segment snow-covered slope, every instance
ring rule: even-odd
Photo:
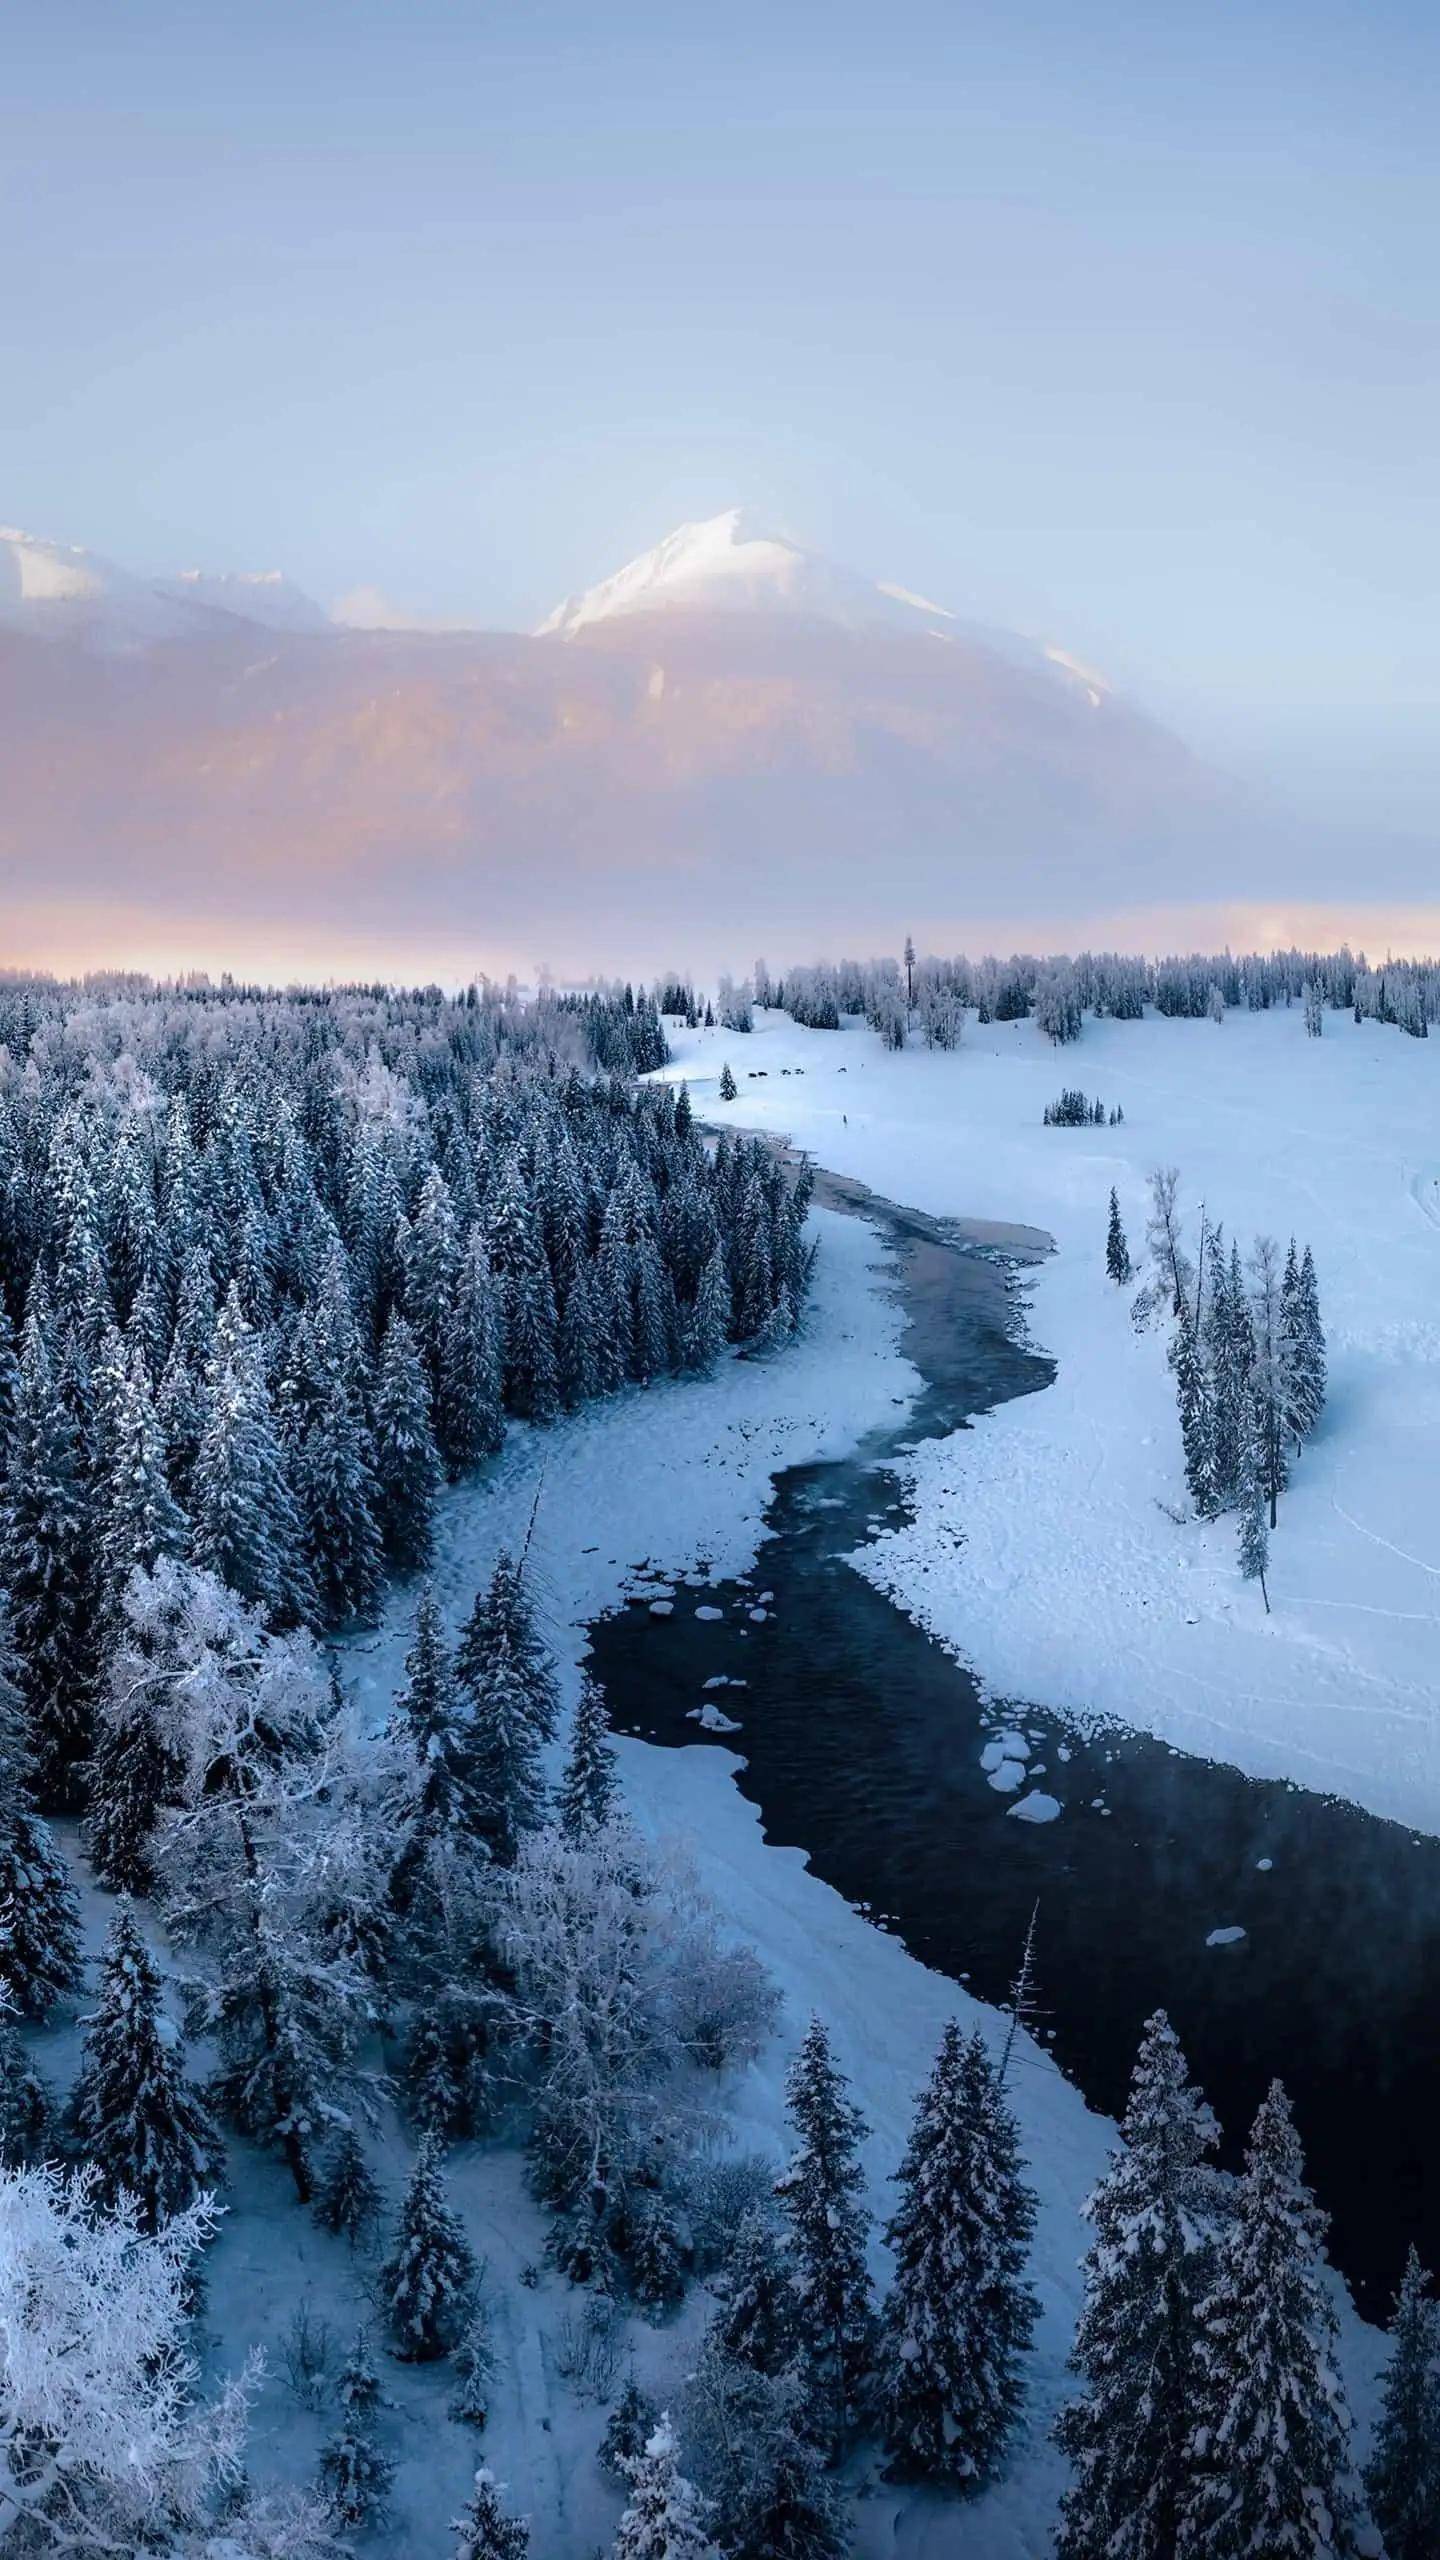
[[[1032,1338],[1059,1363],[1055,1383],[915,1452],[913,1524],[865,1548],[861,1568],[975,1667],[991,1695],[1148,1730],[1186,1751],[1348,1799],[1382,1816],[1440,1836],[1440,1698],[1435,1671],[1440,1553],[1433,1487],[1440,1434],[1440,1048],[1331,1011],[1321,1040],[1307,1039],[1298,1008],[1201,1021],[1087,1021],[1079,1047],[1055,1050],[1031,1023],[968,1025],[959,1051],[887,1053],[868,1029],[814,1034],[770,1013],[750,1041],[706,1031],[677,1035],[671,1067],[708,1114],[724,1058],[767,1075],[741,1084],[745,1121],[784,1129],[826,1165],[926,1212],[1022,1222],[1048,1231],[1059,1249],[1033,1279]],[[1162,1330],[1138,1336],[1104,1266],[1107,1201],[1113,1184],[1136,1261],[1142,1257],[1149,1171],[1174,1164],[1192,1248],[1201,1205],[1245,1251],[1260,1232],[1314,1246],[1329,1350],[1329,1399],[1320,1429],[1296,1463],[1270,1551],[1269,1613],[1238,1572],[1234,1517],[1203,1524],[1189,1517],[1174,1388]],[[1124,1108],[1123,1124],[1098,1130],[1043,1127],[1043,1107],[1067,1083]]]
[[[215,629],[236,621],[274,630],[324,630],[328,625],[321,609],[278,572],[248,574],[189,571],[172,578],[147,579],[130,573],[92,551],[29,534],[18,528],[0,526],[0,627],[52,640],[69,640],[109,652],[133,650]]]

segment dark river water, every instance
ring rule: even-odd
[[[1004,1999],[1035,1904],[1039,2032],[1094,2105],[1119,2113],[1142,2021],[1163,2005],[1225,2129],[1225,2160],[1237,2166],[1249,2118],[1272,2076],[1290,2089],[1316,2190],[1332,2218],[1331,2251],[1370,2317],[1382,2317],[1411,2237],[1430,2266],[1440,2264],[1440,1844],[1293,1786],[1257,1782],[1124,1730],[1084,1737],[1031,1704],[983,1709],[970,1674],[845,1560],[905,1512],[891,1460],[917,1440],[953,1430],[978,1410],[1047,1385],[1050,1365],[1017,1344],[1009,1273],[943,1225],[820,1175],[817,1198],[870,1217],[895,1248],[908,1354],[925,1380],[916,1404],[847,1460],[789,1470],[778,1477],[756,1569],[744,1582],[677,1587],[669,1617],[636,1600],[592,1629],[592,1657],[620,1728],[666,1745],[707,1740],[692,1712],[710,1702],[741,1727],[713,1738],[745,1758],[737,1783],[760,1808],[767,1839],[807,1851],[813,1869],[926,1961],[991,2001]],[[980,1756],[1000,1728],[1024,1737],[1030,1765],[1006,1794],[993,1787]],[[1007,1807],[1032,1790],[1060,1800],[1060,1818],[1039,1824],[1010,1818]],[[1224,1929],[1244,1937],[1207,1946]]]

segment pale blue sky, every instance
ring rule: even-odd
[[[6,92],[0,176],[0,518],[96,546],[135,566],[283,567],[324,600],[365,582],[430,613],[523,624],[685,518],[744,501],[853,564],[1081,648],[1207,745],[1269,736],[1352,767],[1388,735],[1413,764],[1436,705],[1440,20],[1431,5],[946,5],[506,6],[188,0],[12,0],[3,17]]]

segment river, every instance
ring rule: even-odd
[[[1440,2262],[1440,2179],[1432,2175],[1440,2103],[1440,1844],[1293,1785],[1258,1782],[1125,1729],[1083,1734],[1031,1704],[985,1708],[971,1675],[847,1561],[905,1512],[896,1456],[1005,1399],[1044,1389],[1052,1369],[1019,1341],[1011,1266],[1045,1242],[1024,1230],[975,1230],[902,1209],[836,1177],[817,1173],[816,1200],[871,1220],[893,1248],[906,1351],[924,1381],[914,1405],[844,1460],[791,1469],[777,1477],[756,1569],[741,1582],[676,1586],[668,1616],[637,1599],[591,1629],[591,1655],[621,1729],[670,1746],[708,1741],[696,1711],[717,1711],[739,1727],[712,1739],[744,1757],[736,1777],[774,1843],[801,1847],[818,1873],[919,1957],[989,2001],[1004,2001],[1034,1908],[1038,2032],[1093,2105],[1118,2115],[1143,2019],[1164,2006],[1225,2129],[1224,2159],[1236,2166],[1257,2101],[1274,2075],[1289,2088],[1317,2194],[1332,2218],[1331,2251],[1368,2316],[1382,2319],[1410,2239],[1431,2267]],[[1056,1799],[1058,1819],[1014,1819],[1024,1797]],[[1000,1729],[1013,1736],[1009,1770],[981,1766]]]

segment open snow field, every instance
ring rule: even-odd
[[[958,1051],[887,1053],[864,1027],[809,1033],[771,1012],[749,1039],[719,1030],[676,1035],[671,1077],[687,1079],[701,1115],[787,1132],[820,1162],[929,1213],[1025,1222],[1048,1230],[1058,1251],[1034,1277],[1030,1337],[1058,1362],[1055,1384],[916,1452],[914,1523],[865,1550],[862,1568],[975,1667],[990,1691],[1082,1717],[1113,1717],[1260,1776],[1287,1777],[1431,1833],[1440,1823],[1440,1045],[1330,1012],[1320,1041],[1305,1037],[1300,1007],[1210,1021],[1087,1022],[1080,1043],[1056,1050],[1031,1023],[967,1028]],[[1321,1427],[1296,1466],[1271,1549],[1271,1617],[1235,1568],[1235,1522],[1189,1522],[1165,1326],[1139,1338],[1103,1263],[1108,1189],[1116,1185],[1133,1256],[1141,1262],[1149,1169],[1177,1165],[1193,1242],[1201,1201],[1246,1252],[1258,1231],[1313,1244],[1329,1346],[1330,1396]],[[1071,1083],[1125,1111],[1117,1128],[1045,1128],[1043,1105]],[[715,1088],[727,1057],[740,1084],[736,1103],[719,1105]]]

